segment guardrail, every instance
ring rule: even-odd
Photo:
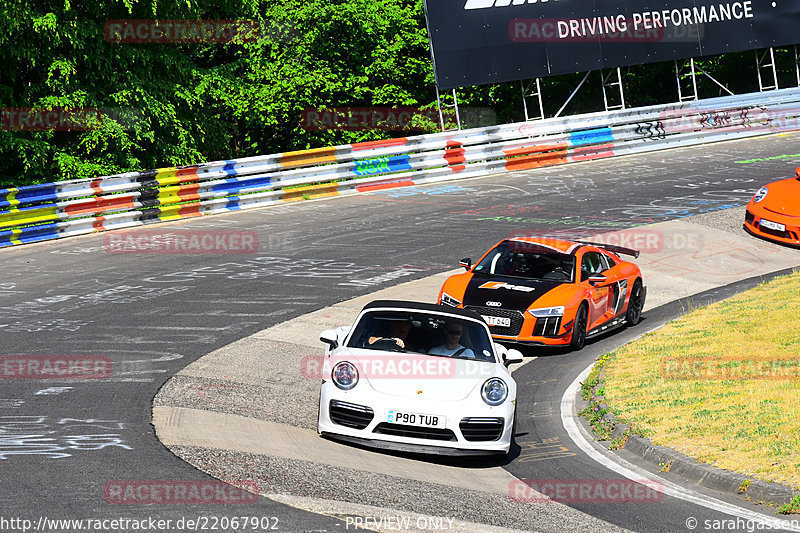
[[[243,209],[261,207],[278,203],[376,190],[617,156],[779,132],[800,130],[800,89],[795,88],[698,101],[582,115],[323,148],[121,174],[99,178],[65,181],[0,190],[0,247]]]

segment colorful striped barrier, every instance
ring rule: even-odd
[[[0,190],[0,247],[243,209],[262,207],[286,202],[364,192],[583,161],[800,129],[800,88],[775,91],[658,106],[590,114],[322,148],[121,174],[93,179],[67,181]]]

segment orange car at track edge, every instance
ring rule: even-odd
[[[438,304],[473,310],[482,316],[489,326],[493,338],[497,341],[543,346],[568,346],[574,350],[580,350],[589,338],[619,326],[636,324],[640,319],[646,296],[641,271],[634,263],[621,259],[620,254],[638,257],[639,252],[628,248],[589,242],[537,237],[516,237],[500,241],[473,265],[468,257],[459,262],[467,271],[449,277],[443,284],[438,297]]]

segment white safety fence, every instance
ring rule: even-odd
[[[323,148],[116,175],[0,190],[0,247],[235,210],[267,206],[276,203],[362,192],[619,156],[774,133],[800,130],[800,89],[796,88],[697,101],[605,112]]]

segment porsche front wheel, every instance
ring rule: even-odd
[[[588,306],[583,302],[577,312],[573,327],[572,335],[570,343],[570,348],[575,351],[581,350],[585,344],[587,335],[588,319]]]

